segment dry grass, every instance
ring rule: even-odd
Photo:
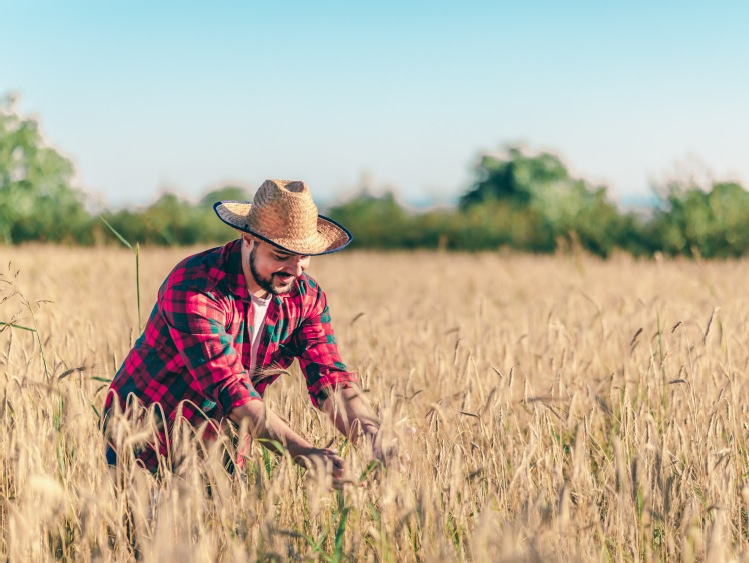
[[[748,298],[744,286],[749,263],[640,262],[621,256],[605,263],[591,258],[480,255],[347,253],[313,260],[311,271],[326,289],[344,359],[360,376],[387,430],[411,459],[405,467],[375,474],[339,493],[308,479],[286,459],[276,459],[255,445],[243,481],[231,479],[194,455],[181,473],[158,482],[137,470],[126,471],[114,487],[103,458],[96,413],[104,399],[101,379],[111,377],[137,335],[133,255],[126,250],[41,247],[2,248],[2,275],[31,303],[28,309],[18,294],[0,304],[0,320],[38,329],[47,375],[35,333],[15,328],[0,332],[0,558],[13,560],[130,560],[136,553],[146,560],[346,559],[395,561],[476,560],[742,560],[749,553],[747,420]],[[334,437],[334,430],[310,405],[297,369],[269,389],[268,404],[320,446]],[[162,277],[187,251],[145,249],[140,257],[145,319]],[[354,481],[365,471],[367,456],[336,439]],[[0,299],[12,295],[14,287],[3,282]],[[404,435],[406,426],[416,427],[416,436]]]

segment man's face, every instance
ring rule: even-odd
[[[249,256],[249,265],[250,271],[256,283],[264,290],[274,295],[283,294],[289,292],[295,280],[309,265],[310,257],[285,252],[265,242],[254,240]]]

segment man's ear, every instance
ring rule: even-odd
[[[247,246],[250,251],[253,248],[255,240],[252,236],[246,233],[242,233],[243,244]]]

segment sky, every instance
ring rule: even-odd
[[[47,141],[76,163],[77,185],[110,207],[146,205],[167,189],[195,199],[207,190],[231,183],[254,189],[267,178],[304,179],[319,202],[344,200],[365,182],[375,191],[392,188],[404,202],[453,202],[472,184],[474,167],[480,155],[514,143],[559,154],[575,175],[608,187],[612,198],[625,202],[648,196],[652,185],[696,167],[719,180],[738,180],[749,188],[749,2],[640,1],[409,1],[347,2],[161,1],[0,0],[0,94],[19,93],[19,111],[38,117]]]

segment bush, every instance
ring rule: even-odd
[[[708,192],[694,186],[686,188],[678,186],[672,186],[665,199],[651,226],[651,237],[662,251],[670,255],[682,254],[691,256],[696,254],[708,258],[721,258],[742,256],[749,252],[749,194],[740,184],[732,183],[714,183]]]

